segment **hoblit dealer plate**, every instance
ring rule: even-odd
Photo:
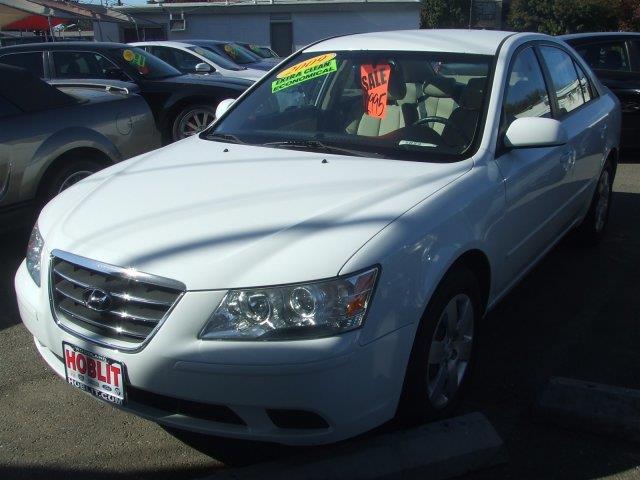
[[[68,383],[107,402],[122,406],[126,400],[124,381],[124,364],[63,341],[63,351],[65,367],[65,376]]]

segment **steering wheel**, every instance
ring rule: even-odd
[[[427,116],[416,121],[414,125],[422,125],[433,122],[442,124],[448,127],[452,127],[456,132],[467,144],[471,141],[467,136],[461,129],[458,125],[452,122],[447,118],[439,116],[433,116]]]

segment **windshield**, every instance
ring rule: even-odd
[[[182,75],[180,71],[151,54],[139,48],[130,46],[132,47],[120,48],[111,50],[113,57],[126,72],[135,78],[152,80],[177,76]]]
[[[252,44],[242,44],[242,46],[249,50],[254,54],[262,58],[274,58],[277,56],[270,49],[256,45]]]
[[[477,136],[483,111],[492,56],[421,52],[362,51],[307,53],[297,56],[268,77],[249,95],[234,106],[231,112],[213,129],[205,133],[209,138],[222,137],[245,143],[285,148],[346,150],[391,158],[431,161],[453,161],[468,156]]]
[[[243,67],[241,67],[222,56],[209,49],[197,46],[192,47],[186,47],[191,50],[214,63],[221,68],[228,70],[238,71],[246,69]]]
[[[211,48],[217,53],[225,56],[234,62],[240,65],[244,65],[257,62],[257,57],[253,54],[239,45],[232,43],[221,43],[212,46]]]

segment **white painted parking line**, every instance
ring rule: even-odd
[[[405,478],[409,476],[418,476],[432,480],[449,478],[506,462],[506,455],[502,440],[487,419],[481,413],[472,413],[462,416],[437,422],[409,430],[391,433],[342,444],[323,450],[321,455],[306,454],[291,460],[272,462],[221,471],[203,480],[214,480],[229,479],[240,480],[303,479],[307,480],[324,479],[340,480]]]

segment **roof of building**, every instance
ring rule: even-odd
[[[365,33],[331,38],[313,45],[305,50],[310,52],[319,51],[342,50],[396,50],[465,53],[491,55],[495,54],[503,40],[515,33],[511,32],[488,30],[469,30],[444,29],[440,30],[407,30]]]
[[[373,8],[387,4],[408,5],[420,8],[423,0],[194,0],[183,1],[179,0],[160,1],[156,0],[155,2],[141,5],[132,5],[114,6],[115,9],[129,13],[136,12],[148,12],[169,10],[198,9],[233,9],[239,8],[262,9],[291,9],[322,8],[325,4],[328,8],[335,9],[339,5],[346,7],[362,8],[362,3]]]

